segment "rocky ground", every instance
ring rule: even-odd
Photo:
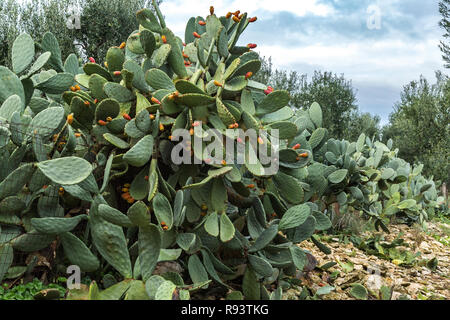
[[[338,263],[327,270],[316,269],[299,277],[303,284],[315,292],[321,288],[326,287],[330,289],[331,293],[320,295],[320,298],[328,300],[343,300],[356,299],[351,293],[354,284],[359,283],[367,289],[367,299],[381,299],[381,290],[389,288],[391,292],[391,299],[406,299],[421,300],[450,299],[450,225],[440,222],[430,222],[426,233],[418,227],[409,227],[405,225],[389,225],[390,235],[378,232],[365,232],[358,237],[366,240],[384,236],[384,240],[378,241],[374,251],[363,250],[356,247],[354,243],[343,237],[331,237],[323,239],[332,250],[332,254],[326,255],[320,251],[310,242],[302,242],[301,247],[311,252],[318,261],[318,267],[330,262]],[[387,248],[396,238],[405,240],[393,249]],[[299,293],[290,292],[291,298]]]

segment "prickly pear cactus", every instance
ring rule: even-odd
[[[255,19],[239,11],[218,17],[212,7],[207,17],[190,18],[182,40],[167,27],[159,7],[154,3],[156,15],[149,8],[137,12],[138,28],[121,44],[108,50],[106,57],[92,57],[81,67],[76,56],[71,54],[63,64],[57,41],[49,32],[38,46],[27,34],[19,36],[13,47],[13,72],[0,66],[0,151],[3,165],[0,172],[0,254],[5,256],[6,265],[0,265],[0,280],[6,275],[13,262],[14,252],[34,252],[55,243],[63,254],[58,262],[76,265],[106,285],[102,291],[94,280],[86,294],[86,299],[187,299],[213,288],[232,298],[259,299],[280,299],[291,278],[308,263],[308,254],[297,245],[309,239],[327,255],[331,251],[313,235],[331,228],[329,204],[335,203],[351,206],[375,216],[384,229],[381,210],[412,210],[412,201],[398,199],[397,193],[410,175],[388,147],[361,137],[356,143],[327,139],[328,131],[322,127],[322,109],[317,103],[295,116],[289,105],[289,93],[251,80],[262,66],[254,44],[237,45],[242,34]],[[436,195],[425,180],[417,178],[401,196],[423,195],[424,202],[436,204]],[[113,269],[115,276],[101,274],[105,268]]]

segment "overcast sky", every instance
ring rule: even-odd
[[[191,16],[208,16],[210,4],[215,6],[217,15],[224,15],[229,11],[240,10],[258,18],[257,23],[250,24],[241,41],[243,45],[250,42],[259,44],[257,49],[261,56],[271,57],[276,68],[296,71],[310,75],[316,70],[329,71],[339,74],[343,73],[347,79],[351,79],[357,91],[358,105],[362,111],[380,115],[382,123],[386,122],[395,102],[399,100],[402,87],[411,81],[419,78],[421,74],[434,83],[434,71],[443,69],[441,56],[438,46],[442,31],[438,25],[440,18],[438,10],[438,0],[256,0],[235,1],[230,0],[164,0],[160,8],[166,18],[168,26],[183,39],[185,25]]]

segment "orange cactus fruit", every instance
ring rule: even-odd
[[[105,126],[107,123],[105,121],[101,120],[99,120],[98,123],[100,126]]]
[[[161,122],[159,125],[159,129],[160,131],[164,131],[164,126]]]
[[[104,65],[107,69],[108,68],[108,64],[105,60]]]
[[[250,184],[246,186],[247,188],[251,189],[255,188],[255,185],[254,184]]]
[[[161,104],[161,103],[157,98],[153,97],[152,96],[151,101],[152,103],[157,104]]]
[[[94,102],[96,105],[98,103],[98,99],[95,99]]]
[[[43,189],[47,189],[48,187],[48,185],[45,185],[41,188]]]
[[[75,88],[77,91],[81,90],[81,88],[78,84],[76,86],[75,84]]]
[[[239,10],[235,11],[237,12],[231,13],[235,16],[238,17],[239,16],[241,11]]]
[[[202,26],[205,26],[206,24],[206,22],[204,21],[199,21],[198,24]]]
[[[125,188],[125,187],[120,190],[124,193],[125,193],[129,192],[129,188]]]
[[[165,35],[162,35],[161,39],[162,37],[162,41],[165,45],[167,43],[167,39]]]
[[[82,137],[81,136],[81,134],[80,133],[76,133],[74,134],[76,138]]]
[[[257,22],[257,17],[251,17],[253,18],[249,18],[248,21],[251,23],[255,22],[256,20]]]
[[[214,85],[218,87],[222,87],[223,86],[219,81],[215,80],[214,83]]]
[[[131,197],[126,201],[130,204],[133,204],[135,201],[135,199]]]
[[[201,206],[201,210],[203,211],[207,211],[208,209],[207,205],[206,204],[202,204]]]
[[[122,115],[125,120],[130,121],[131,119],[131,117],[126,113],[125,113]]]
[[[89,61],[92,63],[96,63],[95,59],[93,57],[89,57]]]
[[[237,23],[241,22],[240,21],[240,20],[237,16],[233,16],[233,21]]]
[[[214,10],[215,12],[214,6],[210,6],[210,14],[213,15],[214,15]]]
[[[70,89],[73,93],[74,92],[76,91],[76,88],[73,86],[71,86]]]
[[[155,115],[151,114],[149,116],[151,120],[154,120],[155,119]]]
[[[72,113],[68,115],[67,118],[67,122],[70,126],[73,122],[74,118],[73,113]]]
[[[114,71],[113,75],[116,76],[120,76],[121,75],[121,71]]]
[[[201,124],[200,121],[194,121],[192,125],[192,127],[196,127],[200,125]]]
[[[222,160],[221,164],[224,166],[228,165],[227,164],[226,160]]]
[[[297,144],[291,148],[294,150],[296,150],[300,148],[302,146],[299,144]]]
[[[264,144],[264,140],[260,137],[259,136],[257,140],[260,145]]]
[[[184,58],[188,59],[189,57],[184,51],[182,54]]]
[[[144,180],[148,181],[149,180],[149,176],[145,176],[144,179]]]
[[[233,124],[231,124],[227,127],[230,129],[234,129],[235,127],[235,125]]]
[[[201,38],[201,37],[197,32],[193,32],[194,37],[197,38]]]
[[[173,140],[173,136],[170,136],[168,137],[171,142]]]
[[[251,72],[247,72],[245,76],[245,79],[250,79],[248,78],[252,77],[253,73]]]
[[[299,156],[303,158],[304,158],[308,157],[308,153],[304,152],[306,153],[301,153]]]
[[[194,130],[192,127],[189,131],[190,135],[193,136],[194,134]]]
[[[112,121],[112,117],[107,117],[106,120],[107,122],[111,122]]]
[[[84,105],[86,106],[90,106],[90,102],[88,101],[84,101]]]
[[[257,46],[257,44],[251,43],[250,43],[246,46],[250,49],[255,49]]]
[[[126,42],[122,42],[119,47],[120,49],[124,49],[126,45]]]
[[[273,88],[270,86],[269,85],[265,91],[264,89],[264,93],[267,95],[273,92]]]
[[[225,17],[227,18],[225,19],[229,19],[231,17],[233,13],[232,12],[228,12]]]

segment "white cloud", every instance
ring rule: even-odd
[[[180,35],[184,33],[184,29],[187,22],[190,17],[199,15],[206,17],[209,13],[210,6],[213,5],[217,14],[221,16],[229,12],[234,12],[239,9],[242,12],[247,12],[251,17],[263,14],[266,20],[273,14],[285,11],[300,17],[310,14],[324,17],[334,13],[333,7],[323,4],[319,4],[317,0],[279,0],[275,1],[271,0],[211,0],[207,1],[189,0],[164,0],[160,7],[162,12],[165,16],[169,27],[177,34]]]

